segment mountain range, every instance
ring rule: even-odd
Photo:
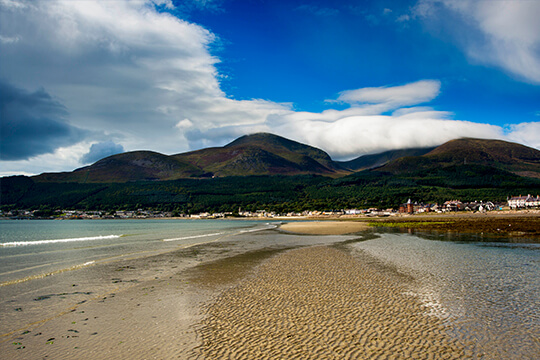
[[[433,148],[402,149],[364,156],[348,161],[335,161],[323,150],[271,134],[259,133],[240,137],[227,145],[172,155],[166,155],[149,151],[128,152],[107,157],[91,165],[70,172],[41,174],[33,177],[19,176],[0,178],[0,210],[37,209],[46,213],[58,209],[85,209],[107,211],[118,209],[150,209],[190,214],[202,212],[238,212],[239,208],[250,211],[262,209],[279,213],[294,211],[358,208],[396,208],[409,199],[431,203],[443,203],[451,198],[465,201],[503,201],[512,195],[540,193],[540,151],[518,144],[497,140],[471,139],[457,139]]]
[[[473,139],[468,138],[453,140],[437,147],[394,150],[372,155],[365,155],[349,161],[335,161],[323,150],[275,135],[266,133],[258,133],[250,135],[245,135],[222,147],[214,147],[172,155],[166,155],[150,151],[137,151],[122,153],[104,158],[91,165],[70,172],[56,173],[45,173],[32,178],[35,182],[74,183],[121,183],[139,181],[162,181],[192,178],[200,178],[261,175],[320,175],[333,178],[338,178],[361,171],[381,172],[395,174],[403,174],[423,172],[428,173],[434,169],[444,168],[461,165],[478,165],[508,172],[524,177],[540,178],[540,151],[523,145],[499,140]]]

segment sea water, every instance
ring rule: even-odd
[[[148,220],[71,220],[67,221],[39,220],[0,221],[0,337],[6,339],[71,311],[88,302],[101,301],[132,288],[149,282],[188,277],[187,270],[201,263],[263,249],[281,250],[293,247],[342,241],[351,238],[336,236],[293,236],[273,231],[280,221],[226,220]],[[195,289],[192,295],[196,298],[198,293],[206,289]],[[0,349],[8,343],[0,341]]]
[[[142,257],[196,244],[215,241],[233,234],[251,230],[271,228],[276,226],[261,222],[246,221],[198,220],[82,220],[62,221],[40,220],[0,220],[0,285],[12,283],[91,265],[105,261],[111,261],[133,257]]]
[[[457,337],[480,358],[495,359],[540,359],[540,244],[518,244],[507,242],[477,242],[475,237],[460,237],[458,241],[443,241],[424,238],[413,234],[404,234],[380,230],[379,238],[357,243],[353,246],[371,255],[414,279],[409,290],[409,295],[418,297],[425,305],[426,314],[443,318],[452,328],[453,335]]]

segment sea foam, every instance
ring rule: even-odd
[[[175,241],[191,239],[207,237],[214,236],[225,234],[222,232],[219,233],[215,233],[198,235],[188,236],[184,237],[167,239],[163,239],[163,241],[167,242],[171,241]]]
[[[119,238],[124,235],[105,235],[103,236],[86,237],[76,238],[57,239],[47,240],[25,241],[8,242],[4,243],[0,243],[0,247],[14,247],[19,246],[42,245],[60,243],[75,242],[86,241],[99,240]]]

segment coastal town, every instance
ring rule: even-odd
[[[148,219],[171,218],[201,219],[238,218],[291,218],[342,217],[346,218],[355,217],[382,217],[424,214],[438,214],[458,212],[502,212],[532,210],[540,210],[540,195],[533,196],[529,194],[510,197],[504,202],[485,201],[463,202],[459,200],[448,200],[442,204],[432,203],[426,204],[409,199],[406,203],[402,204],[396,209],[392,208],[386,209],[371,208],[365,209],[309,210],[298,212],[289,212],[279,213],[265,210],[249,211],[225,212],[214,213],[204,212],[193,214],[186,214],[173,211],[162,211],[143,209],[129,210],[100,211],[63,209],[51,211],[35,210],[18,210],[0,211],[0,218],[15,219],[117,219]]]

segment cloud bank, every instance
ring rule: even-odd
[[[106,157],[124,152],[123,146],[115,143],[111,141],[105,141],[107,142],[102,142],[91,145],[89,152],[85,154],[81,157],[81,162],[84,164],[94,163],[95,162]]]
[[[335,158],[344,159],[395,148],[437,145],[454,138],[468,136],[487,138],[517,139],[531,146],[539,147],[540,130],[534,124],[520,124],[505,129],[493,125],[454,120],[451,111],[440,111],[428,106],[444,89],[438,79],[426,79],[411,83],[345,90],[326,103],[351,106],[342,110],[327,110],[319,113],[295,111],[293,105],[263,99],[237,100],[222,91],[216,64],[220,61],[211,51],[218,37],[203,27],[175,17],[164,10],[172,6],[171,2],[146,0],[134,1],[44,1],[0,0],[0,79],[12,85],[5,94],[15,94],[16,101],[2,100],[2,174],[68,170],[121,150],[152,150],[170,154],[211,146],[220,146],[242,135],[259,131],[271,132],[324,149]],[[537,41],[535,36],[522,44],[524,50]],[[47,89],[33,92],[21,89]]]
[[[448,119],[453,115],[445,111],[438,111],[426,106],[415,107],[434,98],[440,93],[440,82],[432,80],[423,80],[414,83],[392,87],[366,88],[343,92],[339,96],[337,100],[350,102],[354,105],[344,111],[328,110],[320,113],[297,112],[274,119],[273,128],[277,132],[319,147],[329,152],[334,158],[349,159],[363,154],[380,152],[391,149],[436,146],[453,139],[464,137],[489,138],[505,138],[504,129],[498,126]]]
[[[538,21],[540,14],[540,1],[514,1],[510,0],[492,1],[462,0],[458,1],[450,0],[419,0],[413,10],[413,15],[433,23],[444,24],[453,23],[447,26],[453,33],[457,42],[463,49],[470,59],[483,64],[497,66],[525,81],[535,84],[540,84],[540,21]]]
[[[68,114],[66,108],[43,89],[32,92],[17,88],[7,83],[0,81],[0,115],[1,119],[0,128],[0,160],[26,160],[41,154],[52,153],[58,147],[72,145],[78,143],[87,135],[86,131],[71,125],[66,119]]]

